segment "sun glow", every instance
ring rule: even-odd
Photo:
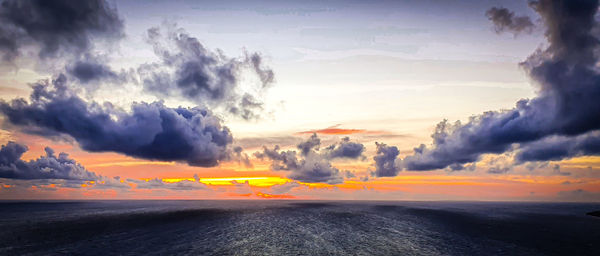
[[[271,176],[269,177],[230,177],[208,178],[199,178],[198,181],[207,185],[234,185],[237,183],[247,183],[252,186],[263,187],[271,187],[269,186],[284,184],[293,181],[289,179],[276,176]],[[161,181],[168,183],[173,183],[183,181],[196,181],[196,178],[162,178]],[[142,179],[148,181],[152,179]]]

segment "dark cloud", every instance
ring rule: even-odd
[[[530,34],[535,26],[529,17],[525,16],[517,16],[512,12],[505,8],[501,8],[493,7],[485,13],[489,20],[493,22],[495,31],[498,33],[505,32],[511,32],[516,34],[524,32]]]
[[[597,25],[594,17],[598,7],[598,1],[555,1],[543,0],[530,4],[540,14],[547,28],[546,36],[550,44],[546,49],[536,51],[521,65],[540,87],[539,96],[530,100],[520,100],[513,109],[504,111],[492,111],[473,117],[466,123],[457,122],[453,124],[444,121],[438,124],[433,135],[433,145],[429,147],[422,145],[414,150],[414,154],[406,157],[403,161],[404,168],[411,170],[431,170],[443,168],[456,164],[463,164],[478,161],[482,154],[491,153],[497,154],[513,150],[516,145],[537,141],[549,136],[574,136],[600,129],[600,85],[600,76],[597,71],[595,53],[598,47],[598,41],[592,30]]]
[[[68,76],[81,84],[86,85],[84,89],[91,90],[98,89],[98,87],[90,87],[89,84],[122,84],[130,80],[133,80],[133,70],[129,72],[122,70],[119,72],[115,71],[105,63],[108,61],[97,56],[86,55],[66,66],[66,72]]]
[[[12,142],[7,143],[0,148],[0,178],[17,179],[53,179],[76,180],[96,180],[100,177],[94,173],[87,170],[80,164],[74,160],[69,158],[68,154],[62,152],[57,155],[50,147],[45,147],[46,156],[41,156],[36,159],[28,161],[21,160],[22,155],[29,149],[26,146]]]
[[[326,152],[330,158],[347,158],[356,159],[362,157],[365,149],[364,145],[359,143],[351,142],[349,137],[344,137],[341,142],[331,145],[325,149]]]
[[[518,163],[532,161],[556,161],[569,158],[586,155],[600,155],[600,132],[596,131],[590,133],[574,137],[556,136],[551,136],[535,142],[529,143],[520,147],[515,157]]]
[[[105,38],[119,38],[123,36],[123,24],[115,9],[111,8],[104,0],[76,1],[64,0],[49,1],[40,0],[5,0],[0,3],[0,52],[4,61],[11,61],[20,55],[24,48],[33,46],[37,48],[39,57],[43,59],[62,55],[77,56],[86,52],[92,47],[92,39]]]
[[[102,106],[95,102],[87,102],[72,93],[67,86],[66,77],[61,75],[51,83],[44,81],[35,84],[29,102],[23,99],[16,99],[9,103],[0,101],[0,111],[6,116],[9,123],[21,127],[23,131],[45,136],[68,135],[78,142],[82,149],[94,152],[110,151],[144,159],[168,161],[180,161],[196,166],[215,166],[222,160],[228,159],[231,153],[228,147],[232,141],[232,136],[228,128],[221,125],[221,120],[207,110],[198,108],[171,108],[164,106],[162,102],[146,103],[133,103],[130,113],[114,107],[107,103]]]
[[[339,153],[332,154],[332,152],[342,144],[355,144],[346,139],[342,140],[341,144],[335,144],[322,151],[319,150],[320,140],[315,133],[311,137],[297,146],[300,151],[300,154],[293,150],[281,151],[278,145],[271,149],[264,147],[262,152],[256,152],[255,156],[260,159],[267,159],[272,161],[271,168],[274,170],[281,170],[290,171],[288,178],[303,182],[326,183],[332,184],[343,183],[344,172],[332,166],[330,160],[338,158],[355,156],[351,154],[346,155]]]
[[[297,145],[297,147],[300,151],[302,155],[306,155],[312,151],[315,150],[319,150],[319,149],[321,142],[316,133],[313,133],[307,140]]]
[[[260,99],[260,95],[271,85],[274,79],[274,74],[271,69],[264,67],[262,57],[257,53],[247,54],[239,58],[231,58],[226,56],[219,50],[214,52],[207,49],[199,41],[174,25],[166,25],[166,31],[156,27],[148,30],[147,35],[147,40],[153,47],[155,53],[163,62],[143,65],[137,70],[146,90],[160,96],[170,96],[183,97],[196,103],[214,107],[222,107],[230,113],[245,119],[255,119],[263,109],[263,104]],[[242,71],[250,71],[261,81],[250,90],[243,90],[240,85],[242,81]]]
[[[373,158],[375,163],[375,170],[374,175],[377,177],[389,177],[396,176],[400,172],[401,168],[396,163],[399,152],[398,148],[394,146],[388,146],[383,143],[376,143],[377,149],[376,154]]]
[[[116,78],[117,74],[111,70],[108,66],[99,63],[78,61],[73,66],[73,67],[68,70],[70,75],[74,76],[82,82],[86,83],[90,81],[98,80],[106,77],[111,78]]]

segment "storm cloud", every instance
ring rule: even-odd
[[[36,0],[5,0],[0,3],[0,51],[3,60],[11,62],[27,48],[34,47],[40,59],[56,57],[67,55],[72,56],[78,56],[89,51],[93,45],[92,41],[98,39],[106,39],[121,38],[123,34],[123,23],[115,9],[110,7],[104,0],[76,1],[62,0],[51,1]]]
[[[232,136],[228,128],[221,125],[221,120],[209,111],[201,108],[171,108],[164,106],[162,102],[146,103],[134,103],[129,112],[115,107],[108,103],[101,105],[95,101],[87,102],[68,89],[66,77],[62,75],[51,82],[43,81],[33,85],[33,91],[28,102],[23,99],[16,99],[9,102],[0,101],[0,112],[4,114],[10,124],[20,127],[22,131],[49,137],[66,135],[77,141],[82,149],[93,152],[115,152],[138,158],[154,160],[184,162],[194,166],[215,166],[222,160],[229,159],[231,153],[229,147],[232,141]]]
[[[100,178],[96,174],[87,170],[73,159],[69,158],[68,154],[62,152],[56,155],[53,149],[49,147],[45,148],[46,155],[33,160],[27,161],[20,159],[28,149],[26,146],[13,142],[9,142],[0,148],[0,178],[17,179],[46,179],[83,180],[90,180],[94,181]]]
[[[527,148],[527,143],[538,142],[543,144],[545,138],[551,136],[573,137],[600,129],[600,76],[595,65],[598,61],[595,53],[598,49],[598,41],[592,29],[598,25],[594,17],[598,8],[598,1],[583,0],[569,1],[557,1],[544,0],[531,3],[532,8],[540,14],[547,29],[546,36],[549,43],[547,48],[536,51],[521,65],[539,87],[538,97],[528,100],[520,100],[513,109],[502,111],[490,111],[478,116],[472,116],[467,123],[456,122],[452,124],[446,121],[439,123],[434,133],[432,146],[421,145],[414,150],[414,154],[408,156],[402,161],[403,167],[409,170],[433,170],[478,161],[482,154],[491,153],[497,154],[514,150],[520,146]],[[528,158],[524,152],[520,157],[523,161]],[[536,156],[541,159],[545,157]]]
[[[485,15],[487,16],[489,20],[493,22],[495,31],[498,33],[505,32],[511,32],[515,34],[515,35],[523,32],[527,33],[531,33],[535,26],[529,17],[525,16],[515,16],[515,14],[507,9],[503,8],[494,7],[486,11]]]
[[[271,161],[271,169],[276,170],[290,171],[288,178],[302,182],[338,184],[343,182],[344,178],[344,173],[332,166],[331,160],[339,158],[357,158],[362,155],[353,151],[349,153],[339,149],[341,144],[350,144],[349,139],[343,139],[341,143],[332,145],[321,151],[319,150],[320,140],[315,133],[305,141],[297,145],[300,152],[293,150],[282,151],[277,145],[272,149],[263,146],[263,152],[257,152],[253,155],[260,159],[267,159]],[[338,151],[334,151],[337,147]],[[339,152],[333,154],[331,152]]]

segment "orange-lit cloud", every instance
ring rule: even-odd
[[[368,131],[363,129],[349,129],[337,128],[341,125],[336,125],[324,129],[312,130],[299,132],[296,134],[310,134],[315,133],[319,134],[338,135],[346,135],[360,133],[368,133],[366,132],[372,133]]]

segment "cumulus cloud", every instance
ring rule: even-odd
[[[597,61],[598,40],[592,30],[597,24],[595,17],[598,6],[598,1],[581,0],[577,1],[558,1],[543,0],[530,3],[532,8],[540,14],[546,26],[546,36],[549,43],[548,47],[536,51],[521,65],[540,88],[537,98],[518,101],[513,109],[501,111],[490,111],[478,116],[473,116],[465,123],[457,122],[453,124],[445,121],[438,124],[434,133],[432,146],[421,145],[415,149],[413,154],[402,160],[403,167],[409,170],[434,170],[478,161],[483,154],[489,153],[498,154],[514,150],[520,146],[527,148],[527,143],[537,142],[543,143],[543,139],[552,136],[573,137],[600,129],[600,85],[600,78],[596,66]],[[578,153],[586,153],[579,150],[573,150]],[[527,158],[523,152],[522,161]]]
[[[137,69],[145,90],[159,96],[168,96],[181,97],[192,101],[197,104],[206,105],[210,107],[221,107],[231,114],[247,119],[255,119],[263,109],[263,104],[260,99],[262,94],[272,83],[274,79],[274,74],[272,70],[264,66],[262,56],[257,53],[247,53],[241,58],[232,58],[225,56],[223,52],[219,50],[213,52],[200,43],[198,39],[172,24],[165,24],[166,29],[155,27],[147,30],[147,40],[152,46],[156,55],[161,59],[161,63],[151,63],[142,65]],[[244,71],[253,73],[260,82],[255,86],[246,86],[251,88],[244,89],[241,85],[242,75]]]
[[[93,45],[92,41],[96,39],[119,38],[123,36],[123,23],[115,9],[110,7],[104,0],[78,1],[60,0],[55,1],[33,0],[5,0],[0,3],[0,52],[3,61],[11,62],[22,54],[25,49],[34,48],[40,59],[44,59],[62,56],[78,56],[87,52]]]
[[[495,31],[498,33],[505,32],[511,32],[515,34],[522,33],[522,32],[531,33],[535,26],[529,17],[525,16],[515,16],[515,14],[509,10],[505,8],[500,8],[494,7],[486,11],[485,15],[487,16],[489,20],[493,22]]]
[[[574,137],[560,136],[551,136],[535,142],[529,143],[519,148],[519,150],[516,155],[516,159],[518,162],[541,161],[556,161],[568,158],[587,155],[600,155],[600,131],[596,131]]]
[[[364,145],[359,143],[351,142],[349,137],[344,137],[341,142],[329,146],[325,150],[329,158],[352,158],[350,159],[364,158],[363,154],[365,149]]]
[[[348,154],[346,155],[339,153],[332,154],[333,150],[340,147],[339,145],[352,143],[347,139],[343,139],[341,143],[332,145],[321,151],[319,150],[320,140],[315,133],[311,137],[296,146],[300,150],[300,154],[294,150],[282,151],[277,145],[272,149],[264,147],[262,152],[256,152],[255,156],[260,159],[267,159],[272,161],[271,168],[274,170],[279,170],[290,171],[287,178],[303,182],[336,184],[344,182],[344,173],[331,165],[331,160],[344,157],[349,157],[358,158],[361,154]]]
[[[397,147],[393,146],[388,146],[383,143],[376,143],[377,149],[375,157],[374,155],[375,168],[374,175],[377,177],[389,177],[396,176],[400,172],[401,168],[395,161],[398,161],[397,156],[399,155],[399,151]]]
[[[9,102],[0,101],[0,112],[6,116],[8,122],[21,128],[22,131],[49,137],[60,135],[66,135],[78,142],[82,149],[93,152],[115,152],[134,157],[153,160],[185,162],[194,166],[215,166],[222,160],[229,159],[231,153],[228,146],[232,141],[232,135],[227,127],[222,126],[220,119],[207,110],[199,108],[171,108],[164,106],[162,102],[146,103],[134,103],[129,112],[114,107],[108,102],[102,106],[95,102],[87,102],[68,89],[66,76],[61,75],[51,83],[45,80],[33,85],[33,91],[28,102],[23,99],[16,99]]]
[[[319,149],[321,142],[316,133],[313,133],[307,140],[297,145],[297,147],[300,151],[302,155],[306,155],[310,153],[311,151],[315,150],[319,150]]]
[[[52,148],[48,147],[45,148],[46,155],[30,161],[25,161],[21,159],[22,155],[29,149],[25,146],[14,142],[9,142],[0,148],[0,178],[17,179],[53,179],[76,180],[84,181],[85,180],[96,180],[100,177],[94,173],[87,170],[80,164],[73,159],[69,158],[68,154],[61,152],[57,156]]]

